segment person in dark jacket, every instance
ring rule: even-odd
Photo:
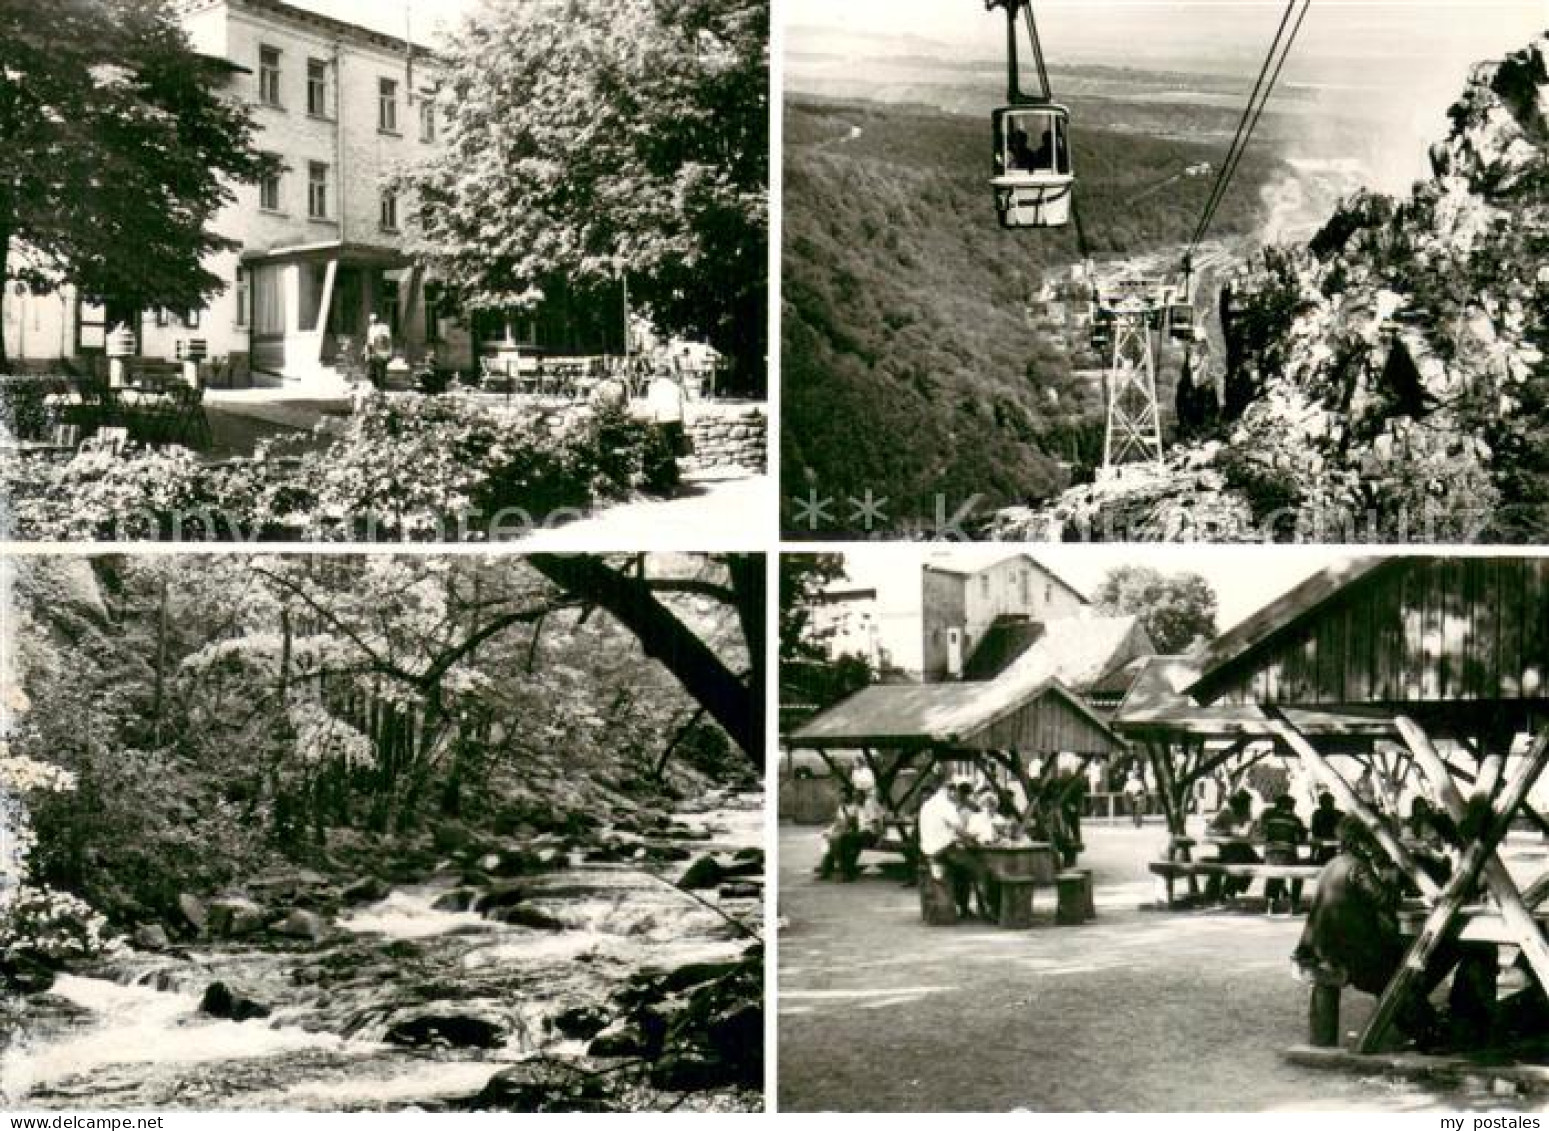
[[[1217,858],[1221,864],[1260,863],[1260,857],[1247,842],[1253,831],[1252,798],[1245,790],[1237,790],[1211,821],[1208,827],[1209,834],[1216,837],[1236,838],[1220,845]],[[1213,875],[1206,880],[1206,897],[1209,902],[1217,902],[1245,892],[1251,884],[1251,879]]]
[[[1299,846],[1307,840],[1307,829],[1295,810],[1295,800],[1288,794],[1282,793],[1276,799],[1273,805],[1264,811],[1258,822],[1258,831],[1265,843],[1265,861],[1270,864],[1282,864],[1293,865],[1299,863]],[[1277,907],[1285,897],[1286,887],[1285,881],[1275,876],[1265,880],[1265,896],[1272,912],[1281,908]],[[1289,906],[1283,909],[1293,912],[1299,907],[1303,888],[1303,880],[1295,879],[1290,882]]]
[[[1292,960],[1302,969],[1318,969],[1363,992],[1380,997],[1403,964],[1409,946],[1397,922],[1402,889],[1397,872],[1365,826],[1353,816],[1345,816],[1338,825],[1339,853],[1322,869],[1309,915]],[[1456,927],[1438,945],[1418,983],[1394,1020],[1399,1031],[1422,1047],[1434,1046],[1441,1034],[1440,1016],[1427,998],[1457,962]]]
[[[1336,806],[1332,794],[1325,791],[1318,794],[1317,805],[1310,822],[1310,837],[1315,842],[1333,842],[1337,840],[1338,827],[1343,814]],[[1338,851],[1337,846],[1331,843],[1323,843],[1314,845],[1314,863],[1323,864],[1334,858]]]

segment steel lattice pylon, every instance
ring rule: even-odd
[[[1126,278],[1099,285],[1094,295],[1094,317],[1100,318],[1112,335],[1109,363],[1104,378],[1106,417],[1103,464],[1099,473],[1115,474],[1127,464],[1159,463],[1162,458],[1161,419],[1156,386],[1156,346],[1152,333],[1177,295],[1177,288],[1155,280]]]
[[[1105,391],[1107,404],[1104,455],[1104,468],[1139,462],[1159,462],[1162,457],[1159,404],[1156,390],[1154,353],[1149,325],[1151,315],[1147,312],[1116,312],[1112,316],[1113,347],[1111,361],[1105,376]]]

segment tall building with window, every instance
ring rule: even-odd
[[[424,47],[412,49],[405,40],[311,12],[279,0],[180,0],[174,7],[196,51],[229,62],[228,91],[252,107],[258,147],[278,158],[278,170],[256,184],[235,186],[235,198],[212,226],[240,248],[214,257],[209,266],[227,285],[204,309],[192,311],[127,310],[67,293],[6,303],[7,344],[23,359],[91,356],[104,350],[107,332],[122,323],[134,331],[143,355],[173,357],[181,341],[204,339],[211,357],[229,357],[236,372],[252,371],[257,382],[324,389],[336,386],[342,353],[358,348],[372,311],[386,319],[401,350],[413,360],[433,346],[442,365],[471,365],[470,335],[436,303],[436,287],[404,254],[400,222],[405,202],[387,189],[392,173],[429,153],[439,137],[431,93],[437,76],[436,62]]]

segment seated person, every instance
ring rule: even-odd
[[[841,878],[846,881],[852,881],[859,876],[858,860],[861,852],[876,845],[881,839],[886,823],[886,814],[872,789],[856,788],[854,792],[857,803],[857,809],[854,827],[841,838],[838,849],[838,862]]]
[[[1324,791],[1319,793],[1316,807],[1310,822],[1310,836],[1313,841],[1332,842],[1337,841],[1337,829],[1343,814],[1336,808],[1332,794]],[[1319,864],[1328,863],[1338,852],[1337,846],[1331,843],[1315,845],[1313,862]]]
[[[846,784],[841,789],[841,800],[825,833],[825,852],[815,873],[819,879],[829,879],[845,857],[849,843],[856,835],[860,827],[861,807],[860,800],[855,791]]]
[[[975,882],[985,876],[984,864],[972,850],[967,824],[969,815],[968,802],[972,786],[971,782],[961,779],[954,781],[943,778],[938,788],[920,809],[918,834],[920,851],[931,869],[933,877],[944,878],[950,882],[959,917],[968,918],[973,913],[970,904]]]
[[[1298,846],[1307,840],[1307,829],[1295,811],[1295,800],[1288,794],[1282,793],[1276,798],[1275,803],[1264,811],[1257,824],[1257,833],[1265,842],[1265,862],[1272,864],[1299,864]],[[1285,896],[1285,880],[1271,877],[1265,880],[1265,897],[1273,911]],[[1287,910],[1295,911],[1300,903],[1303,886],[1303,880],[1295,879],[1290,882],[1290,898]]]
[[[1397,911],[1402,894],[1396,871],[1363,823],[1347,815],[1338,827],[1339,852],[1322,870],[1309,916],[1292,960],[1305,971],[1316,969],[1366,993],[1380,997],[1402,965],[1409,945],[1399,930]],[[1424,1047],[1435,1043],[1439,1017],[1427,998],[1457,961],[1455,935],[1438,946],[1417,986],[1394,1021],[1401,1032]]]
[[[1012,822],[1002,814],[999,798],[993,789],[986,788],[979,795],[966,824],[967,839],[973,847],[991,846],[1003,843],[1008,839]],[[978,908],[981,916],[987,919],[999,917],[999,883],[986,869],[978,879]]]
[[[1253,833],[1252,799],[1247,792],[1240,789],[1233,793],[1228,802],[1209,823],[1208,831],[1211,836],[1248,839]],[[1250,878],[1212,875],[1206,881],[1206,898],[1213,903],[1245,892],[1251,884]],[[1223,864],[1260,863],[1260,858],[1251,846],[1245,843],[1232,842],[1219,845],[1217,860]]]
[[[1444,884],[1450,878],[1453,868],[1449,851],[1459,840],[1458,830],[1448,815],[1434,808],[1426,797],[1417,794],[1411,801],[1410,813],[1405,825],[1403,834],[1406,845],[1419,866],[1438,884]],[[1406,885],[1406,894],[1418,894],[1418,890],[1412,885]]]

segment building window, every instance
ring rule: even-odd
[[[327,61],[316,59],[309,59],[307,65],[307,110],[310,115],[324,118],[328,117],[327,94]]]
[[[421,101],[420,112],[420,140],[427,143],[436,141],[436,126],[435,103],[427,98]]]
[[[391,190],[383,189],[380,195],[380,228],[389,231],[398,231],[398,208],[397,195]]]
[[[280,49],[268,46],[259,46],[259,90],[260,100],[265,104],[272,106],[281,106],[280,89]]]
[[[265,154],[273,163],[268,171],[261,176],[259,189],[260,195],[260,208],[265,211],[278,212],[281,206],[281,172],[276,154]]]
[[[153,313],[153,321],[155,326],[160,327],[167,327],[169,324],[169,312],[167,308],[163,307],[157,307]]]
[[[383,132],[396,133],[398,129],[397,114],[397,81],[383,78],[379,80],[379,130]]]
[[[328,218],[328,185],[329,165],[318,162],[309,162],[308,202],[308,214],[311,218],[324,219]]]
[[[182,313],[182,322],[185,327],[191,329],[197,329],[200,327],[201,313],[199,309],[191,308]]]
[[[441,294],[440,284],[433,282],[427,282],[423,289],[425,308],[425,339],[427,343],[436,343],[440,342]]]
[[[235,325],[239,328],[246,328],[249,323],[249,312],[250,294],[248,276],[245,268],[238,266],[236,270],[235,283]]]

